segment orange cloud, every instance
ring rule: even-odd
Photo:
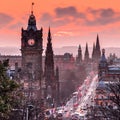
[[[114,44],[114,46],[120,46],[120,41],[119,43],[120,35],[120,21],[120,10],[119,3],[120,5],[120,0],[108,0],[110,1],[104,0],[69,0],[69,2],[66,0],[48,0],[46,1],[34,0],[35,3],[34,8],[34,14],[36,17],[37,22],[37,26],[39,29],[42,25],[43,29],[44,39],[48,38],[47,37],[48,28],[50,25],[51,29],[51,32],[53,36],[53,39],[55,39],[53,44],[60,46],[65,45],[75,45],[79,44],[79,43],[84,45],[87,41],[91,43],[96,40],[96,33],[100,34],[101,41],[103,44],[103,46],[108,44],[108,39],[110,44],[110,45]],[[31,10],[31,6],[32,0],[11,0],[3,0],[5,1],[1,1],[0,13],[0,36],[1,36],[0,40],[0,44],[3,45],[9,44],[10,45],[20,45],[21,33],[21,27],[25,27],[23,28],[26,29],[29,15]],[[44,40],[44,44],[46,44],[46,40]],[[115,38],[116,42],[113,42]]]
[[[60,31],[55,34],[53,35],[56,36],[73,36],[73,33],[71,32],[64,31]]]
[[[11,16],[4,13],[0,13],[0,28],[6,27],[6,25],[7,25],[12,21],[13,21],[14,18]]]

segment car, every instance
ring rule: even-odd
[[[73,116],[72,114],[71,120],[79,120],[79,115],[78,114],[74,114]]]
[[[57,117],[56,115],[57,120],[63,120],[63,117],[62,113],[58,113]]]

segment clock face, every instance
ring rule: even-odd
[[[29,39],[28,42],[29,45],[32,46],[35,44],[35,40],[33,39]]]

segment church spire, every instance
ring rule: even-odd
[[[47,42],[51,42],[52,36],[51,38],[51,33],[50,28],[49,26],[48,36],[47,40],[49,41]]]
[[[79,45],[79,50],[81,50],[81,45]]]
[[[88,44],[86,42],[86,46],[84,59],[87,63],[89,60],[89,53],[88,48]]]
[[[100,48],[99,37],[97,33],[96,46],[95,55],[96,61],[100,61],[99,60],[101,56],[101,52]]]
[[[96,51],[95,43],[93,43],[93,47],[92,56],[92,60],[95,60],[95,49]]]
[[[96,46],[96,50],[100,50],[99,38],[98,33],[97,35]]]
[[[78,51],[78,55],[76,59],[76,62],[79,63],[82,61],[82,52],[81,45],[79,45]]]

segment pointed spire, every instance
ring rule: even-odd
[[[32,3],[31,11],[31,15],[29,17],[27,30],[31,30],[31,29],[35,31],[37,30],[36,23],[36,19],[33,13],[33,7],[34,3]]]
[[[80,63],[82,60],[82,54],[81,45],[79,45],[78,50],[78,54],[76,60],[77,63]]]
[[[96,45],[95,56],[96,61],[100,61],[99,60],[101,56],[101,52],[100,48],[99,37],[97,33]]]
[[[55,99],[56,99],[55,93],[56,91],[56,78],[54,68],[54,56],[52,46],[51,37],[50,26],[49,28],[47,40],[47,45],[45,55],[45,67],[44,65],[45,69],[44,71],[45,73],[45,79],[46,87],[46,91],[49,91],[48,86],[52,87],[51,88],[51,92],[50,94],[54,100]]]
[[[96,45],[96,50],[100,50],[99,37],[97,33]]]
[[[85,53],[89,54],[88,49],[88,44],[86,42],[86,48]]]
[[[79,45],[79,50],[81,50],[81,45]]]
[[[88,44],[86,43],[85,55],[84,59],[85,61],[89,61],[89,53],[88,48]]]
[[[81,46],[82,45],[79,45],[78,50],[78,55],[79,57],[79,53],[80,55],[82,51]]]
[[[52,40],[51,35],[50,27],[49,26],[48,36],[47,40],[49,41],[47,42],[51,42],[51,38]]]
[[[95,58],[95,49],[96,51],[95,43],[93,43],[93,47],[92,56],[93,61]]]
[[[46,53],[45,53],[46,55],[45,55],[45,73],[50,75],[54,75],[54,57],[53,57],[54,55],[53,55],[52,42],[51,42],[51,32],[50,32],[50,27],[49,26],[48,37],[47,40],[49,41],[47,43]],[[49,70],[49,72],[48,73],[46,73]],[[49,73],[50,72],[50,73]]]
[[[95,51],[95,43],[93,43],[93,48]]]
[[[48,40],[47,46],[47,50],[46,51],[53,53],[52,46],[52,42],[51,41],[52,39],[51,34],[50,27],[49,27],[47,40]]]

